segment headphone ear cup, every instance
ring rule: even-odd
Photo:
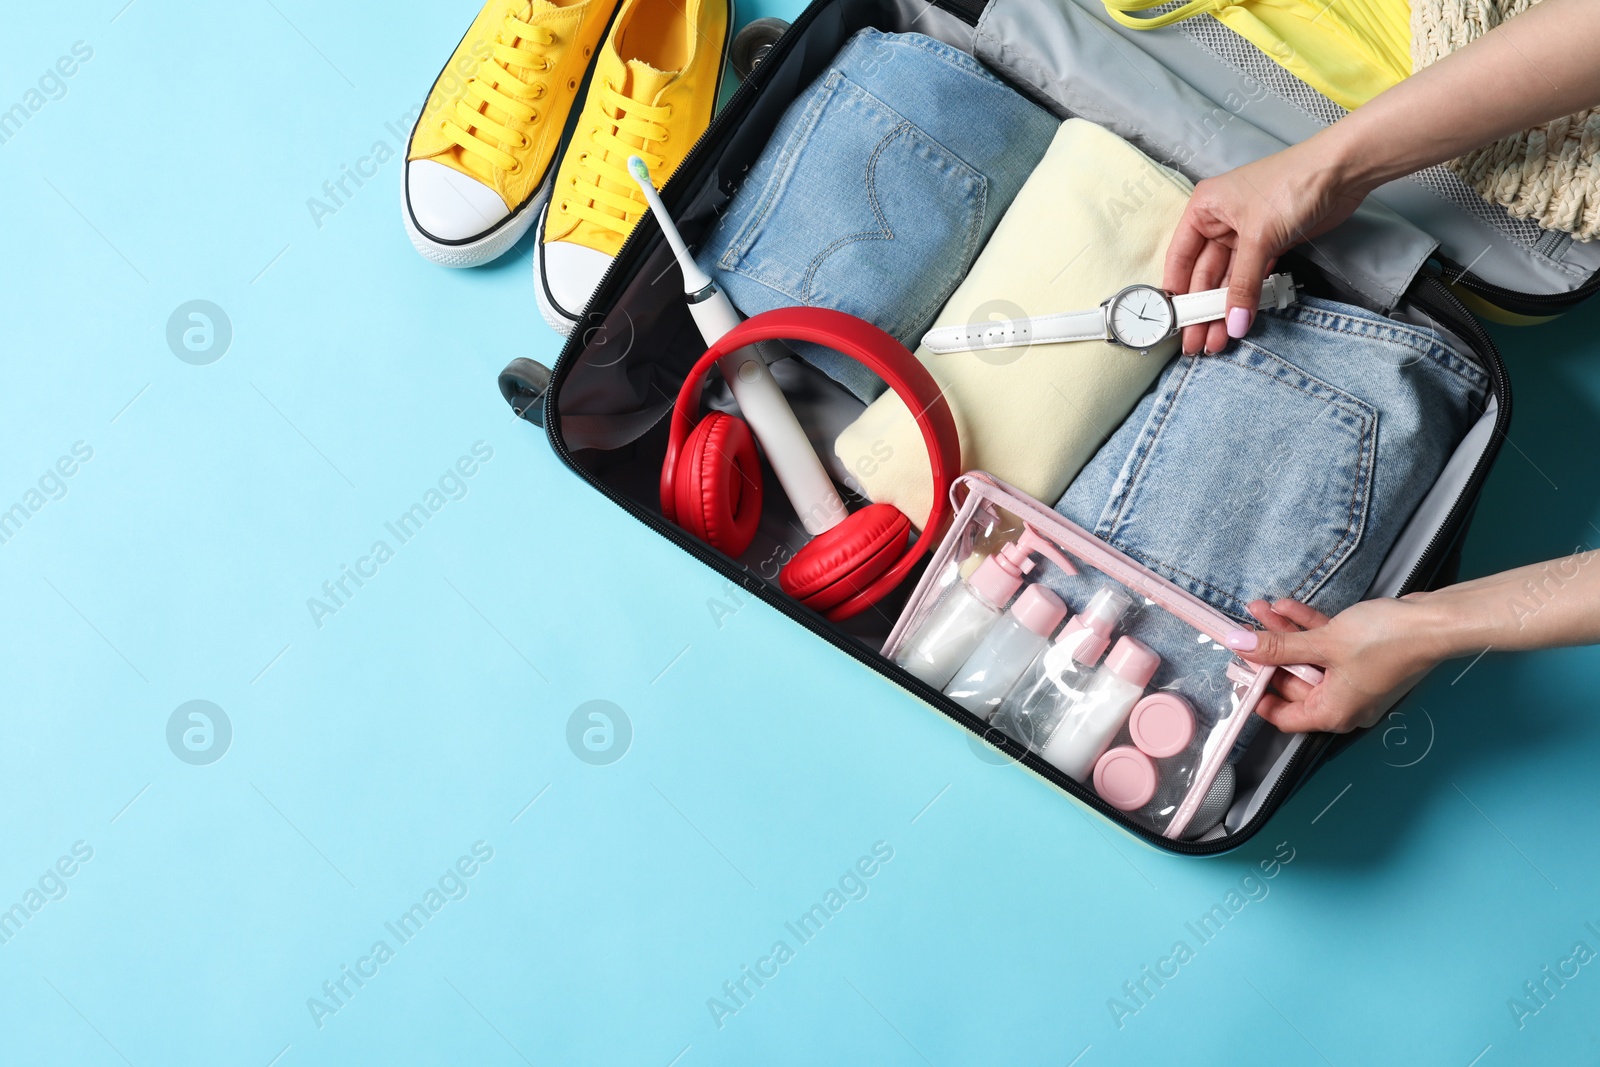
[[[780,585],[784,592],[816,611],[823,612],[863,590],[897,563],[903,555],[910,537],[911,525],[905,515],[891,505],[879,502],[852,514],[835,527],[816,537],[800,549],[780,573]]]
[[[743,420],[727,414],[713,411],[695,425],[682,447],[673,486],[676,520],[685,530],[729,556],[740,556],[753,540],[762,511],[762,479],[754,436]]]

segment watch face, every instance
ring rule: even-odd
[[[1151,347],[1168,337],[1174,330],[1176,319],[1172,304],[1164,292],[1151,286],[1137,285],[1128,288],[1113,298],[1110,308],[1109,325],[1114,338],[1127,347],[1144,350]]]

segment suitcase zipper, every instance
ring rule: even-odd
[[[989,739],[999,731],[979,732],[966,712],[937,691],[840,634],[788,598],[774,593],[767,583],[629,499],[614,492],[578,465],[558,432],[553,399],[573,355],[565,348],[554,369],[552,384],[546,395],[546,427],[552,448],[567,467],[650,530],[662,536],[720,574],[882,676],[888,677],[970,732]],[[1195,856],[1228,852],[1247,842],[1303,781],[1305,774],[1337,740],[1341,748],[1366,731],[1346,735],[1318,734],[1302,745],[1268,789],[1254,816],[1227,837],[1207,842],[1176,841],[1129,822],[1097,796],[1003,735],[993,737],[996,747],[1125,829],[1166,851]],[[1419,304],[1480,345],[1479,353],[1495,384],[1498,406],[1494,439],[1479,459],[1458,498],[1401,587],[1401,594],[1413,591],[1422,576],[1436,568],[1439,554],[1454,541],[1469,508],[1462,503],[1480,488],[1498,452],[1498,441],[1509,421],[1511,385],[1491,337],[1439,280],[1429,277],[1422,282],[1439,303],[1433,303],[1420,292],[1412,294]]]
[[[1600,274],[1596,274],[1576,289],[1564,293],[1550,294],[1527,293],[1502,287],[1485,281],[1453,261],[1438,256],[1440,266],[1437,272],[1431,272],[1425,266],[1424,271],[1435,276],[1454,275],[1454,280],[1449,284],[1469,291],[1504,311],[1533,316],[1544,314],[1556,314],[1572,308],[1600,290]]]
[[[1470,475],[1465,486],[1416,564],[1400,587],[1400,596],[1416,590],[1426,574],[1430,574],[1438,565],[1437,555],[1455,541],[1459,534],[1458,528],[1472,505],[1463,506],[1463,501],[1475,498],[1487,477],[1509,424],[1511,397],[1510,381],[1503,362],[1493,341],[1481,324],[1438,277],[1426,275],[1413,297],[1421,308],[1448,322],[1451,328],[1477,342],[1486,369],[1494,383],[1497,412],[1492,438]],[[1425,292],[1438,299],[1438,304],[1432,303]]]
[[[881,676],[890,679],[972,733],[986,738],[997,734],[994,746],[1125,830],[1165,851],[1194,856],[1221,854],[1244,845],[1295,790],[1335,740],[1348,742],[1361,735],[1316,734],[1303,744],[1273,782],[1251,819],[1224,838],[1206,842],[1175,841],[1125,820],[1122,813],[998,731],[978,732],[968,714],[940,693],[835,630],[752,574],[651,512],[610,489],[578,464],[561,436],[555,398],[582,346],[586,330],[576,328],[559,353],[543,401],[545,430],[553,451],[570,470],[645,526]],[[1401,587],[1402,593],[1411,591],[1421,575],[1437,567],[1437,555],[1453,542],[1468,509],[1461,504],[1485,479],[1510,416],[1510,385],[1493,340],[1455,295],[1431,271],[1421,280],[1439,301],[1430,308],[1457,331],[1477,342],[1495,386],[1499,405],[1494,438],[1469,477],[1466,486]],[[698,182],[703,148],[764,83],[800,34],[816,17],[817,4],[809,5],[695,143],[661,193],[670,206],[670,190],[686,181]],[[595,303],[604,304],[619,275],[641,256],[640,244],[661,232],[648,215],[633,229],[597,286]],[[1488,296],[1495,288],[1464,273],[1457,283]],[[957,0],[943,0],[938,5],[971,22]],[[1418,301],[1429,311],[1429,301]],[[1600,288],[1599,275],[1592,288]]]
[[[1437,569],[1440,555],[1458,539],[1470,507],[1463,502],[1475,499],[1491,469],[1510,419],[1511,389],[1506,368],[1491,337],[1476,318],[1435,274],[1426,271],[1410,297],[1420,308],[1446,322],[1456,332],[1477,343],[1477,353],[1494,384],[1497,411],[1493,435],[1458,496],[1399,589],[1398,596],[1414,591]],[[1259,829],[1259,824],[1296,790],[1304,777],[1302,770],[1315,767],[1325,751],[1337,743],[1339,751],[1366,732],[1362,730],[1345,735],[1317,734],[1292,757],[1259,805],[1256,814],[1228,838],[1238,838],[1241,844]]]

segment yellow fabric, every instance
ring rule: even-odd
[[[1162,6],[1167,0],[1104,0],[1108,12],[1120,23],[1133,29],[1156,29],[1207,12],[1251,42],[1295,76],[1345,108],[1352,110],[1412,74],[1410,0],[1192,0],[1169,12],[1150,16],[1134,14]]]
[[[617,0],[581,0],[560,7],[544,0],[491,0],[480,11],[435,84],[411,144],[408,160],[430,159],[457,170],[494,189],[513,210],[543,185],[586,69]]]
[[[972,269],[936,317],[937,326],[1092,309],[1121,288],[1132,283],[1161,284],[1166,247],[1193,189],[1185,178],[1155,163],[1121,138],[1084,119],[1068,119],[998,225]],[[1102,442],[1128,414],[1174,353],[1178,342],[1173,338],[1145,354],[1097,340],[938,355],[919,347],[915,354],[936,380],[954,415],[960,437],[962,470],[987,470],[1039,499],[1053,503]],[[918,427],[904,402],[892,391],[876,399],[835,441],[835,452],[871,500],[890,503],[912,517],[929,513],[933,477]]]
[[[637,155],[648,164],[655,185],[662,186],[709,124],[715,106],[729,17],[728,0],[624,0],[611,31],[601,47],[573,136],[557,171],[544,237],[546,241],[568,241],[614,256],[647,207],[638,187],[626,169],[629,155]],[[687,56],[680,70],[663,71],[631,53],[624,42],[629,28],[637,22],[651,30],[647,44],[655,53]]]

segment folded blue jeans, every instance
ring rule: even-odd
[[[1398,535],[1485,404],[1488,379],[1481,367],[1452,350],[1437,333],[1335,302],[1307,298],[1282,312],[1262,312],[1250,334],[1220,355],[1178,358],[1075,480],[1056,510],[1241,623],[1251,622],[1244,605],[1257,598],[1292,597],[1332,614],[1361,599]]]
[[[1296,307],[1260,314],[1248,336],[1220,355],[1177,358],[1070,486],[1055,510],[1244,625],[1255,625],[1244,606],[1251,600],[1290,597],[1332,615],[1362,598],[1401,531],[1486,403],[1488,376],[1477,364],[1456,352],[1435,332],[1331,301],[1305,297]],[[1075,606],[1090,593],[1057,574],[1052,582]],[[1172,663],[1173,675],[1184,675],[1184,664]]]
[[[887,34],[870,28],[853,35],[822,74],[791,104],[696,259],[746,315],[790,305],[829,307],[867,319],[912,348],[966,273],[996,224],[1044,153],[1059,124],[1055,118],[999,81],[968,53],[921,34]],[[797,352],[865,401],[884,391],[882,382],[860,365],[819,346],[796,344]]]

